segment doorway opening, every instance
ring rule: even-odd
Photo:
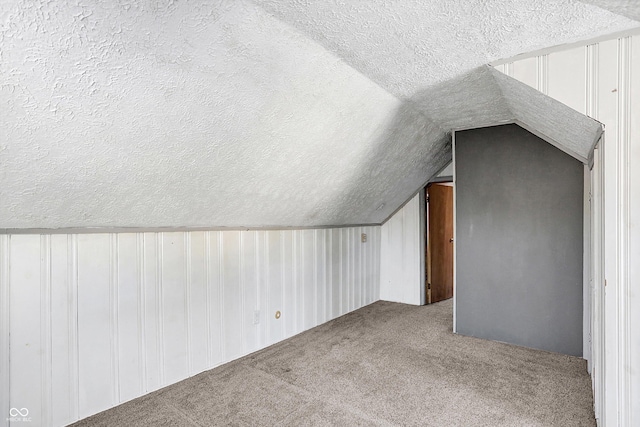
[[[451,177],[442,177],[445,178],[428,184],[425,189],[426,242],[426,276],[425,285],[426,303],[429,304],[453,298],[453,244],[454,238],[453,233],[454,229],[453,222],[453,183]]]

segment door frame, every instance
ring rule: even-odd
[[[425,254],[423,258],[425,267],[423,289],[425,293],[425,301],[423,305],[429,304],[430,302],[429,293],[427,287],[429,284],[427,279],[430,279],[431,267],[431,261],[430,257],[431,253],[431,249],[428,244],[429,240],[429,211],[427,208],[428,201],[427,192],[428,187],[432,184],[440,184],[451,183],[453,188],[453,178],[450,174],[445,176],[439,176],[432,179],[426,184],[423,190],[424,195],[424,199],[422,206],[425,212],[420,214],[422,215],[425,222],[425,230],[423,234]]]

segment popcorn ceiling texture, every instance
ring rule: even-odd
[[[488,66],[482,66],[414,96],[411,100],[414,105],[430,117],[437,117],[439,125],[446,129],[465,129],[505,123],[518,122],[559,144],[560,148],[585,163],[602,128],[600,123],[570,108],[558,101]],[[457,110],[450,107],[452,104],[458,106]]]
[[[494,77],[491,68],[487,66],[481,66],[447,81],[434,85],[427,89],[416,92],[410,99],[411,104],[428,116],[436,118],[438,123],[446,130],[474,127],[510,121],[514,119],[514,115],[508,107],[501,89]]]
[[[638,27],[638,23],[605,10],[572,0],[458,0],[436,1],[412,0],[348,0],[254,0],[258,4],[278,18],[292,25],[340,56],[349,64],[393,94],[403,99],[411,97],[417,92],[437,83],[443,82],[492,61],[543,48],[577,41],[631,28]]]
[[[640,2],[636,0],[580,0],[587,4],[591,4],[612,12],[640,22]]]
[[[164,8],[136,2],[120,5],[107,1],[88,7],[62,2],[42,3],[20,2],[3,11],[2,45],[1,142],[0,228],[104,226],[212,226],[337,224],[376,221],[369,215],[389,197],[386,209],[393,209],[396,181],[387,182],[382,172],[394,168],[400,154],[414,173],[423,173],[430,158],[430,144],[445,134],[326,50],[249,3],[233,2],[223,5],[168,3]],[[399,152],[388,158],[378,157],[393,147]],[[369,183],[357,189],[366,173]]]
[[[596,142],[602,131],[602,124],[570,108],[558,101],[545,95],[538,91],[507,76],[492,68],[486,67],[500,87],[507,104],[515,119],[528,127],[537,131],[539,136],[543,135],[559,144],[561,149],[583,162],[587,163]]]
[[[463,125],[509,120],[528,111],[504,98],[512,83],[498,82],[488,68],[472,68],[500,57],[631,27],[633,22],[580,2],[511,2],[497,1],[482,9],[479,2],[441,2],[450,6],[405,2],[352,3],[260,2],[266,10],[246,1],[143,2],[39,2],[13,0],[0,2],[0,228],[219,226],[316,226],[381,222],[451,159],[449,129]]]

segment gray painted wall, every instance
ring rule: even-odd
[[[582,355],[583,268],[583,164],[515,124],[459,132],[455,134],[456,218],[456,324],[458,333],[578,356]]]

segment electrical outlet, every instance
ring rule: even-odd
[[[260,312],[259,310],[255,310],[254,312],[253,323],[255,325],[259,324],[260,322]]]
[[[361,236],[361,241],[362,243],[366,243],[367,241],[367,235],[366,233],[362,233]]]

